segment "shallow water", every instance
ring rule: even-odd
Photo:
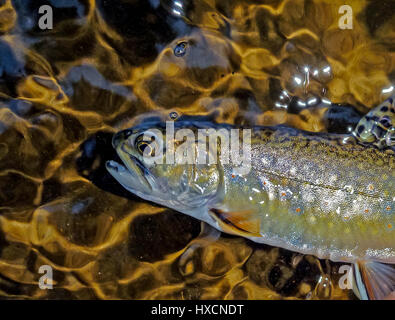
[[[251,125],[269,125],[284,124],[311,131],[346,132],[356,124],[361,116],[388,96],[395,77],[395,4],[393,0],[378,1],[356,0],[347,2],[353,8],[353,30],[339,29],[339,7],[345,3],[337,0],[187,1],[76,0],[64,1],[0,0],[0,296],[4,298],[67,299],[356,299],[351,290],[340,290],[338,269],[342,265],[267,246],[254,244],[242,238],[224,235],[217,241],[200,248],[185,262],[179,258],[200,232],[200,221],[141,200],[123,190],[104,169],[104,161],[116,157],[110,143],[112,134],[149,117],[168,118],[171,112],[223,122]],[[48,2],[53,8],[55,27],[51,30],[40,30],[38,8]],[[43,290],[38,287],[41,265],[50,265],[53,269],[54,289]]]

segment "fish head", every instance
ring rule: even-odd
[[[185,152],[179,149],[185,142],[166,137],[166,128],[159,125],[155,127],[139,126],[121,131],[114,135],[112,144],[123,163],[111,160],[106,163],[106,168],[110,173],[124,188],[142,198],[185,213],[189,210],[204,207],[216,194],[222,178],[220,164],[199,163],[196,151],[185,163],[176,159],[178,155]],[[197,144],[193,144],[192,148],[196,148]]]

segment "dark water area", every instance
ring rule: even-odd
[[[339,7],[345,3],[335,0],[236,0],[177,1],[165,0],[134,1],[130,0],[0,0],[0,298],[45,299],[355,299],[353,292],[339,288],[339,264],[268,246],[256,244],[242,238],[223,234],[217,241],[200,247],[186,260],[183,255],[196,240],[201,230],[201,223],[193,218],[142,200],[122,188],[104,168],[105,161],[118,158],[110,140],[114,133],[150,118],[169,119],[171,113],[224,123],[243,125],[285,125],[313,132],[348,133],[358,122],[362,115],[392,94],[395,80],[395,1],[352,0],[347,2],[353,9],[353,29],[339,29]],[[40,269],[44,264],[53,268],[53,289],[39,289]],[[43,29],[39,26],[40,8],[48,4],[53,10],[53,29]]]

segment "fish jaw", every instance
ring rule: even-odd
[[[111,160],[106,162],[106,168],[111,175],[128,191],[145,200],[150,201],[169,208],[178,209],[172,207],[172,201],[169,199],[163,199],[164,193],[159,190],[153,183],[151,184],[147,181],[152,181],[147,179],[145,183],[141,177],[139,177],[137,172],[132,170],[132,171],[127,167],[115,161]]]
[[[139,196],[152,194],[155,195],[159,194],[160,185],[158,181],[151,172],[140,160],[133,152],[125,150],[125,143],[123,143],[127,137],[125,131],[122,131],[115,135],[112,141],[113,146],[122,161],[122,164],[112,160],[106,163],[106,167],[110,174],[123,186],[130,192],[138,194]]]
[[[140,172],[143,171],[136,166],[138,165],[134,165],[135,167],[130,166],[126,166],[115,161],[111,160],[106,162],[106,168],[109,173],[126,189],[131,192],[139,195],[142,194],[149,194],[153,193],[155,188],[154,185],[150,184],[148,179]]]
[[[152,184],[151,182],[149,190],[146,184],[141,184],[142,179],[138,176],[139,172],[115,161],[111,160],[106,162],[106,168],[111,175],[127,190],[132,193],[145,200],[153,202],[180,212],[207,223],[218,230],[222,231],[217,223],[208,213],[208,205],[206,204],[195,208],[187,206],[175,199],[167,197],[165,193],[160,191],[153,182]]]

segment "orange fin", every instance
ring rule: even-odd
[[[260,233],[260,219],[256,216],[252,210],[248,210],[236,212],[226,212],[219,209],[212,208],[209,212],[211,215],[218,223],[224,231],[232,234],[241,235],[249,237],[263,237]]]
[[[357,293],[361,299],[380,300],[386,299],[395,293],[395,266],[393,265],[376,262],[372,261],[366,262],[358,262],[354,265],[355,267],[355,278],[357,286]]]

